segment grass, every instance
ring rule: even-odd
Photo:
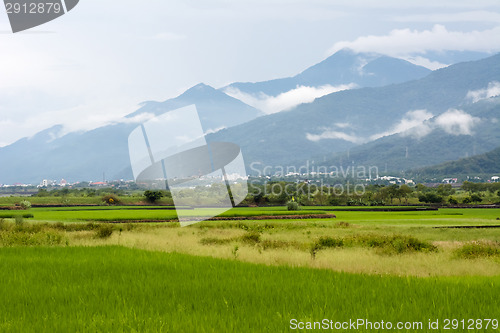
[[[500,256],[490,255],[457,254],[458,249],[471,243],[491,244],[500,241],[500,229],[434,229],[437,226],[472,225],[497,225],[500,209],[441,209],[437,211],[403,212],[334,212],[339,216],[335,219],[232,221],[207,221],[195,224],[187,228],[179,228],[178,223],[119,224],[102,230],[97,221],[160,219],[174,216],[175,211],[157,207],[111,207],[76,207],[36,208],[28,211],[35,216],[32,223],[40,225],[54,224],[54,232],[62,232],[69,246],[115,244],[157,251],[178,252],[195,255],[231,258],[234,247],[238,246],[237,256],[239,260],[258,263],[324,268],[340,271],[374,274],[381,273],[418,276],[500,275]],[[237,208],[224,213],[228,216],[286,214],[290,213],[283,207]],[[43,235],[8,236],[7,247],[19,243],[43,245]],[[205,214],[212,209],[188,210],[195,215]],[[32,237],[39,240],[31,242]]]
[[[29,212],[34,215],[34,219],[41,221],[61,221],[65,222],[94,221],[123,221],[132,220],[136,221],[147,220],[173,220],[177,218],[176,210],[162,207],[158,207],[110,206],[105,207],[68,207],[46,208],[32,208]],[[325,211],[304,210],[291,212],[287,211],[285,207],[268,207],[266,208],[238,208],[232,209],[221,214],[219,216],[229,217],[274,215],[296,215],[319,214],[325,214]],[[220,208],[203,208],[199,209],[191,209],[185,210],[189,215],[194,217],[213,216],[220,212]]]
[[[429,319],[461,318],[498,318],[497,296],[500,286],[500,278],[405,278],[338,273],[324,270],[257,265],[235,261],[135,250],[115,246],[109,247],[43,248],[13,248],[0,250],[1,278],[0,297],[10,301],[0,303],[0,331],[47,332],[92,331],[97,332],[125,331],[132,332],[290,332],[290,320],[317,321],[327,318],[336,321],[363,318],[373,321],[407,321],[427,323]]]
[[[130,231],[126,230],[127,223],[122,232],[116,232],[120,226],[115,226],[115,231],[111,237],[105,241],[94,238],[84,232],[69,233],[70,246],[86,245],[91,246],[110,244],[122,245],[126,247],[166,252],[176,252],[199,256],[232,259],[234,246],[238,246],[238,260],[269,265],[285,265],[293,267],[320,268],[354,273],[375,274],[386,274],[402,276],[500,276],[500,257],[482,257],[471,260],[456,256],[455,250],[471,241],[486,241],[487,238],[500,239],[500,230],[481,229],[469,236],[465,230],[449,229],[444,238],[438,238],[441,229],[424,229],[418,233],[411,228],[398,228],[397,233],[391,228],[352,225],[348,227],[340,226],[336,223],[294,222],[258,222],[246,221],[228,222],[206,222],[183,228],[175,224],[161,225],[149,225],[131,224],[134,228]],[[311,246],[322,237],[342,240],[344,246],[320,248],[313,260],[310,252]],[[462,235],[463,241],[453,240],[453,234]],[[428,240],[436,237],[440,240]],[[68,226],[80,224],[69,223]]]
[[[227,217],[281,215],[290,215],[297,214],[301,215],[333,213],[337,216],[336,221],[340,221],[360,225],[372,225],[426,227],[473,225],[500,225],[500,209],[464,209],[444,208],[437,211],[401,212],[365,211],[336,211],[334,207],[323,207],[317,210],[311,210],[312,206],[298,211],[289,211],[284,207],[260,207],[256,208],[234,208],[219,215]],[[172,220],[177,218],[176,210],[152,206],[145,207],[123,206],[107,206],[103,207],[68,207],[46,208],[33,208],[24,214],[32,214],[35,220],[42,221],[51,221],[74,222],[88,221],[165,220]],[[185,211],[191,216],[198,217],[215,215],[221,211],[217,208],[204,208]],[[5,214],[15,214],[10,212]]]
[[[401,321],[422,322],[426,332],[428,320],[441,320],[440,333],[444,318],[457,319],[499,318],[497,297],[500,291],[500,229],[435,229],[439,226],[499,224],[500,209],[445,209],[417,212],[381,212],[335,211],[337,219],[283,220],[208,221],[181,228],[178,223],[135,223],[113,224],[96,222],[102,220],[142,220],[175,215],[175,211],[157,207],[80,207],[34,208],[27,212],[35,216],[28,222],[16,214],[13,219],[0,219],[0,297],[7,301],[0,303],[0,331],[45,332],[89,331],[102,332],[281,332],[290,331],[290,320],[319,321],[327,318],[337,322],[360,318],[372,321]],[[237,208],[224,213],[228,216],[245,216],[289,214],[285,207]],[[193,215],[209,214],[212,209],[192,210]]]
[[[84,197],[68,195],[63,197],[59,196],[60,197],[47,196],[49,197],[25,196],[22,197],[18,196],[14,196],[0,197],[0,206],[10,206],[16,204],[23,200],[27,200],[36,205],[100,205],[102,202],[102,196]],[[141,196],[119,196],[120,202],[125,205],[132,204],[136,204],[139,202],[145,202],[145,198]],[[172,198],[162,198],[156,203],[161,204],[172,204]]]

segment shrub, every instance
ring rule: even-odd
[[[264,240],[259,243],[261,246],[263,250],[272,249],[282,249],[291,246],[299,247],[298,246],[295,242],[290,242],[279,240]]]
[[[335,197],[331,197],[329,200],[329,204],[333,206],[339,206],[343,203],[342,202],[339,198]]]
[[[235,245],[232,251],[232,253],[235,259],[238,257],[238,253],[239,247],[238,245]]]
[[[343,239],[338,238],[326,237],[320,237],[320,238],[317,242],[321,249],[322,248],[331,248],[340,247],[344,246],[344,243]]]
[[[24,223],[24,219],[23,216],[19,215],[16,215],[15,218],[15,222],[16,226],[20,226]]]
[[[350,223],[342,221],[340,222],[339,222],[334,226],[341,228],[347,228],[351,226]]]
[[[477,242],[474,242],[463,245],[460,249],[455,250],[455,255],[460,258],[469,259],[485,258],[489,257],[498,256],[500,255],[500,249],[498,245],[482,243]]]
[[[396,253],[398,254],[410,252],[432,252],[437,250],[437,247],[427,242],[419,240],[413,237],[398,235],[387,236],[371,235],[365,235],[361,236],[354,236],[350,239],[346,241],[353,245],[358,245],[375,248],[379,249],[383,254],[391,254]]]
[[[458,199],[457,201],[454,197],[450,196],[448,200],[449,204],[454,205],[458,204]]]
[[[154,203],[164,196],[163,192],[161,191],[155,191],[147,190],[144,192],[144,196],[145,196],[147,201],[151,203]]]
[[[483,200],[482,199],[478,194],[472,194],[471,197],[472,202],[479,203]]]
[[[31,206],[32,206],[30,201],[24,200],[22,201],[21,201],[19,205],[22,208],[20,209],[27,210],[31,208]]]
[[[315,242],[311,245],[310,250],[311,258],[314,260],[318,251],[321,250],[321,246],[317,243],[319,242]]]
[[[204,238],[200,239],[200,243],[203,245],[224,245],[233,242],[233,239],[229,238],[230,239],[213,238],[209,237],[210,238]]]
[[[299,210],[299,205],[296,201],[292,200],[287,202],[287,210],[290,211],[295,211]]]
[[[427,242],[421,241],[413,237],[401,236],[393,236],[388,239],[381,247],[388,253],[395,253],[399,254],[407,252],[427,252],[436,251],[437,249],[435,246]]]
[[[250,232],[241,237],[242,241],[249,244],[256,244],[260,242],[260,234],[256,232]]]
[[[113,231],[113,226],[109,224],[101,224],[96,230],[96,237],[104,239],[104,238],[108,238],[112,235]]]
[[[115,205],[120,203],[120,199],[115,195],[111,194],[109,194],[102,197],[102,202],[103,202],[109,205]]]
[[[338,238],[334,238],[325,236],[326,237],[321,237],[315,242],[311,245],[310,250],[311,258],[314,259],[316,258],[316,254],[321,250],[325,248],[330,248],[343,247],[344,243],[343,239]]]
[[[427,203],[442,203],[443,201],[443,197],[435,193],[431,192],[430,193],[424,194],[419,195],[418,199],[420,202]]]
[[[33,218],[34,216],[34,215],[30,213],[26,213],[24,214],[0,214],[0,218],[16,218],[16,216],[20,216],[24,218]]]

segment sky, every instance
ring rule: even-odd
[[[141,102],[151,100],[162,101],[176,96],[200,82],[219,88],[236,81],[260,81],[295,75],[344,47],[348,47],[360,52],[378,52],[407,59],[433,69],[446,65],[425,60],[425,51],[467,50],[493,53],[500,52],[500,0],[461,1],[397,0],[332,0],[157,0],[137,1],[81,0],[74,9],[60,18],[25,32],[12,34],[5,10],[0,10],[0,146],[4,146],[57,124],[64,124],[64,132],[90,129],[120,120],[123,116],[136,110]]]

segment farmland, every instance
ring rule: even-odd
[[[0,211],[0,214],[31,214],[30,218],[0,218],[1,294],[10,301],[1,306],[1,331],[175,331],[188,332],[207,331],[277,332],[290,330],[290,319],[304,322],[328,319],[341,322],[359,318],[373,321],[406,322],[422,322],[425,330],[428,320],[441,320],[440,332],[445,319],[500,319],[497,302],[500,291],[500,228],[447,228],[449,227],[500,226],[500,209],[444,208],[438,210],[398,211],[399,207],[384,207],[385,211],[367,208],[350,210],[345,207],[303,207],[298,211],[289,211],[284,207],[235,208],[224,213],[225,218],[248,217],[243,221],[206,221],[180,228],[174,209],[162,206],[97,206],[93,207],[43,207],[20,211]],[[252,220],[260,216],[276,216],[296,214],[297,220]],[[210,214],[213,208],[188,210],[193,217]],[[335,214],[336,218],[299,218],[315,214]],[[490,324],[489,331],[499,331]],[[362,327],[358,331],[371,331]]]
[[[497,298],[500,282],[499,278],[462,278],[453,280],[408,278],[346,274],[322,270],[258,265],[218,259],[128,249],[114,246],[110,247],[32,248],[13,248],[0,251],[2,289],[2,299],[10,299],[0,305],[1,316],[0,329],[6,331],[68,332],[79,331],[204,332],[234,331],[245,332],[277,332],[288,331],[290,320],[313,321],[328,318],[337,321],[362,318],[373,321],[399,321],[422,322],[426,326],[429,319],[446,318],[478,318],[498,316]]]

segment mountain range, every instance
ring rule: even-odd
[[[343,49],[317,64],[292,77],[283,78],[254,83],[250,82],[236,82],[222,88],[222,91],[230,93],[235,89],[241,92],[258,96],[262,94],[269,96],[276,96],[302,86],[316,87],[328,85],[333,86],[337,86],[349,84],[358,87],[375,87],[404,82],[415,79],[421,78],[429,74],[430,70],[424,67],[415,65],[407,61],[378,54],[372,53],[357,53],[348,49]]]
[[[187,105],[196,104],[201,122],[206,132],[222,127],[236,125],[257,117],[261,112],[215,89],[203,84],[199,84],[191,88],[181,95],[173,99],[162,102],[144,102],[139,110],[129,115],[121,122],[101,127],[90,131],[72,133],[59,137],[62,130],[62,126],[56,126],[41,132],[30,138],[24,138],[8,146],[0,148],[0,183],[8,184],[19,183],[27,183],[38,184],[44,179],[60,180],[62,177],[69,181],[99,181],[103,179],[133,179],[128,150],[128,137],[132,130],[140,124],[135,118],[140,115],[147,119]]]
[[[342,91],[324,96],[311,103],[300,105],[291,110],[258,118],[250,122],[212,134],[219,140],[238,143],[245,152],[245,158],[262,166],[278,166],[301,165],[311,158],[321,164],[332,166],[359,164],[379,166],[381,170],[396,172],[412,168],[431,165],[463,157],[467,153],[482,153],[500,145],[498,123],[494,120],[500,117],[500,107],[491,98],[474,103],[474,99],[484,95],[488,97],[488,90],[495,92],[497,88],[495,82],[500,81],[500,54],[477,61],[461,63],[434,71],[424,78],[382,87],[371,87]],[[411,130],[412,126],[417,133],[397,134]],[[457,120],[468,122],[462,126]],[[418,133],[421,126],[426,133]],[[407,156],[406,147],[410,150]]]
[[[62,126],[56,126],[0,149],[0,183],[9,184],[18,182],[38,184],[43,179],[66,179],[70,181],[95,180],[106,179],[132,179],[127,142],[128,134],[143,121],[190,104],[195,104],[208,141],[225,141],[240,144],[249,173],[257,174],[265,166],[299,166],[311,160],[318,165],[377,165],[381,171],[396,172],[432,165],[491,150],[500,145],[497,122],[500,117],[500,102],[494,96],[500,76],[500,54],[480,60],[455,64],[432,72],[403,60],[372,54],[358,54],[348,50],[343,50],[293,77],[256,83],[237,83],[218,89],[202,84],[196,85],[177,97],[163,102],[146,102],[136,111],[119,122],[85,132],[78,132],[62,135]],[[300,104],[287,111],[266,115],[261,111],[225,93],[231,89],[254,95],[278,96],[303,86],[319,87],[324,86],[349,85],[356,88],[327,94],[309,103]]]
[[[500,115],[500,98],[491,98],[470,104],[466,104],[439,114],[408,130],[383,137],[378,139],[355,147],[346,152],[334,154],[331,158],[319,157],[315,159],[317,165],[355,165],[376,166],[381,173],[392,173],[403,174],[406,170],[430,166],[486,152],[500,146],[500,133],[498,119]],[[500,169],[500,165],[496,168]]]

